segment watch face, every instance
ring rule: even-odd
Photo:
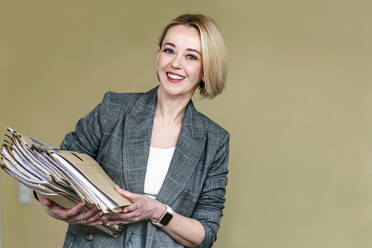
[[[173,216],[173,215],[167,212],[160,221],[160,225],[161,223],[164,227],[165,226],[169,223]]]

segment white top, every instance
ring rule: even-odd
[[[144,193],[153,198],[156,198],[164,181],[172,159],[176,147],[168,148],[158,148],[150,147],[149,156],[148,160],[146,173],[144,185]]]

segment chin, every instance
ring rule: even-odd
[[[160,86],[164,92],[166,94],[173,97],[185,95],[189,95],[188,94],[192,95],[192,93],[188,91],[183,87],[179,84],[180,85],[169,83],[160,83]]]
[[[182,93],[182,89],[179,89],[175,87],[169,86],[165,86],[167,87],[163,87],[165,93],[171,96],[173,96],[182,95],[183,91]]]

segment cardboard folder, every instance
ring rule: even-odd
[[[72,151],[66,151],[46,146],[41,142],[29,136],[23,135],[8,127],[8,135],[2,146],[0,154],[0,165],[5,172],[23,184],[59,205],[68,209],[80,202],[85,202],[84,211],[96,206],[105,213],[113,212],[117,213],[122,211],[122,207],[130,204],[131,202],[117,193],[114,188],[115,184],[109,177],[98,163],[89,155]],[[114,237],[118,237],[123,229],[123,225],[107,225],[103,224],[95,226],[99,229]]]

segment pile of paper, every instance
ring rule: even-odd
[[[105,213],[112,212],[120,212],[123,206],[130,204],[131,202],[121,196],[114,190],[115,184],[107,175],[98,163],[88,155],[70,151],[65,151],[54,148],[48,147],[32,137],[22,135],[10,128],[8,128],[9,135],[5,136],[9,139],[4,141],[0,155],[1,165],[2,169],[14,178],[26,186],[39,193],[61,206],[65,208],[69,208],[82,201],[86,202],[84,211],[96,206]],[[107,226],[103,224],[96,227],[115,237],[119,235],[123,226],[117,225]]]

